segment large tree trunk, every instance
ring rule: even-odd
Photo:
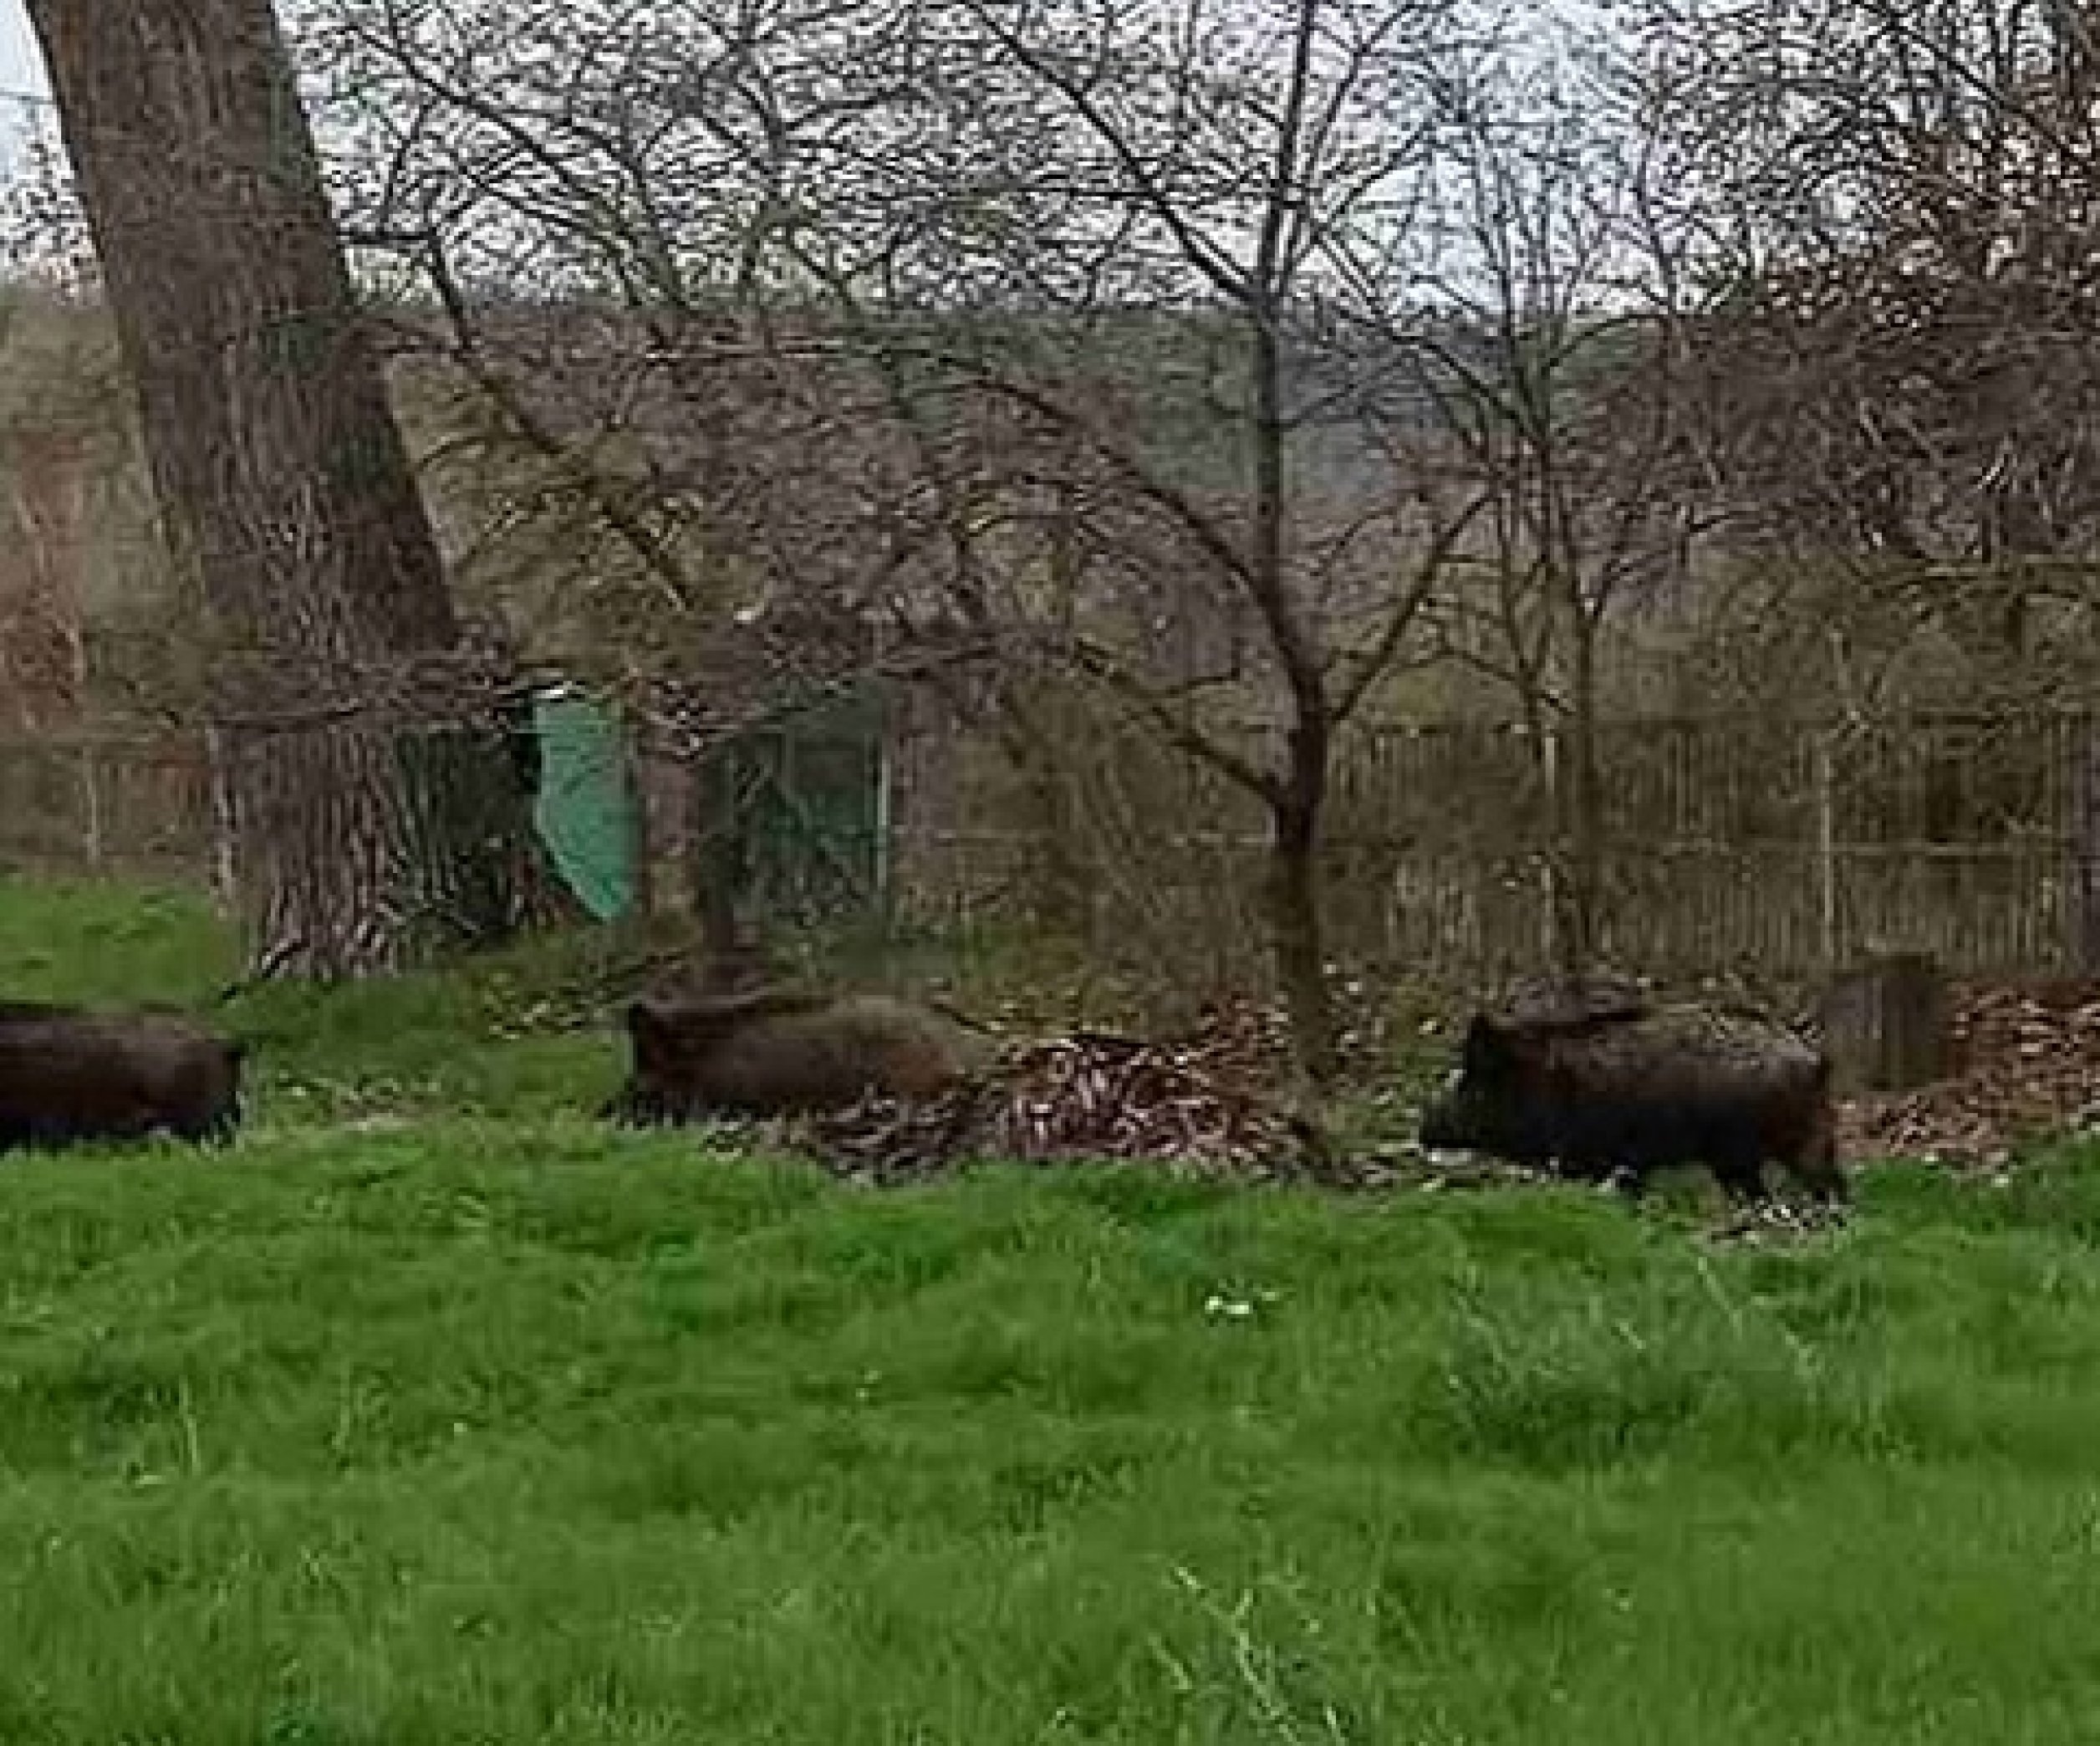
[[[430,728],[356,722],[307,730],[223,733],[221,741],[234,888],[253,943],[252,966],[258,975],[348,976],[406,967],[445,949],[501,940],[517,926],[524,912],[557,913],[559,898],[522,853],[493,852],[491,844],[516,844],[519,826],[514,772],[498,739],[485,728]]]
[[[497,726],[488,665],[469,659],[374,349],[361,324],[287,56],[267,0],[31,0],[67,142],[142,411],[146,448],[172,558],[208,608],[233,876],[257,967],[268,973],[351,975],[400,967],[446,946],[484,942],[517,925],[526,903],[529,814]]]

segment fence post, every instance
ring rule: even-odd
[[[237,901],[234,789],[227,764],[228,750],[223,733],[217,726],[206,726],[204,736],[209,770],[213,824],[213,881],[217,899],[224,909],[233,910]]]
[[[2067,947],[2073,969],[2088,974],[2100,963],[2100,745],[2097,745],[2092,714],[2082,709],[2071,717],[2068,783],[2071,803],[2067,850]]]
[[[92,738],[84,743],[79,753],[79,768],[84,814],[84,847],[90,871],[98,874],[102,870],[104,857],[103,811],[97,752]]]
[[[886,708],[882,712],[880,730],[874,737],[871,750],[874,764],[873,871],[874,905],[881,929],[886,933],[895,927],[892,858],[895,796],[892,712]]]
[[[1556,727],[1545,724],[1541,730],[1540,763],[1546,808],[1545,851],[1541,859],[1541,962],[1557,967],[1560,961],[1560,867],[1565,845],[1562,840],[1560,782],[1560,733]]]
[[[1826,728],[1817,732],[1813,743],[1813,777],[1817,823],[1817,886],[1819,905],[1819,947],[1825,970],[1835,972],[1840,952],[1839,891],[1837,861],[1835,779],[1832,731]]]

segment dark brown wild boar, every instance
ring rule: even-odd
[[[1600,1013],[1527,1023],[1487,1013],[1475,1018],[1465,1039],[1460,1070],[1447,1095],[1425,1113],[1420,1136],[1425,1146],[1478,1150],[1595,1181],[1623,1171],[1640,1187],[1654,1169],[1703,1163],[1733,1198],[1761,1198],[1766,1161],[1782,1165],[1821,1199],[1841,1202],[1847,1192],[1836,1156],[1827,1059],[1802,1038],[1776,1023],[1743,1011],[1686,1005],[1607,1003]]]
[[[714,1114],[765,1116],[802,1114],[848,1107],[871,1094],[909,1101],[930,1100],[953,1087],[971,1068],[970,1051],[961,1027],[929,1010],[888,997],[761,990],[737,996],[681,1001],[639,999],[627,1011],[633,1064],[628,1085],[608,1112],[629,1121],[678,1121]]]
[[[161,1132],[194,1142],[222,1142],[232,1138],[240,1122],[240,1076],[246,1048],[179,1015],[150,1012],[96,1013],[46,1003],[0,1001],[0,1151],[28,1147],[57,1148],[89,1141],[140,1139]]]

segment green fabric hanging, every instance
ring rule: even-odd
[[[627,913],[636,900],[635,802],[629,789],[621,725],[617,713],[574,692],[554,691],[534,699],[534,730],[538,742],[541,775],[533,811],[536,830],[564,881],[592,916],[604,922]]]

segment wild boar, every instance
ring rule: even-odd
[[[232,1139],[241,1121],[240,1081],[246,1047],[180,1015],[154,1012],[93,1012],[43,1002],[0,1002],[0,1150],[62,1147],[89,1141],[140,1139],[161,1131],[190,1141],[219,1143]]]
[[[849,1107],[872,1094],[908,1101],[928,1101],[952,1088],[969,1070],[971,1058],[960,1027],[935,1013],[900,1000],[874,995],[833,997],[815,993],[761,989],[738,995],[685,1001],[639,999],[626,1012],[633,1065],[627,1085],[608,1112],[626,1121],[677,1121],[713,1114],[762,1116],[803,1114]]]
[[[1425,1111],[1420,1135],[1425,1146],[1477,1150],[1595,1181],[1626,1172],[1638,1191],[1654,1169],[1704,1163],[1732,1198],[1761,1198],[1765,1161],[1778,1162],[1822,1200],[1842,1202],[1847,1189],[1836,1158],[1828,1060],[1800,1037],[1771,1021],[1737,1009],[1644,1004],[1597,1016],[1527,1024],[1487,1013],[1474,1018],[1464,1043],[1460,1069],[1445,1097]]]

